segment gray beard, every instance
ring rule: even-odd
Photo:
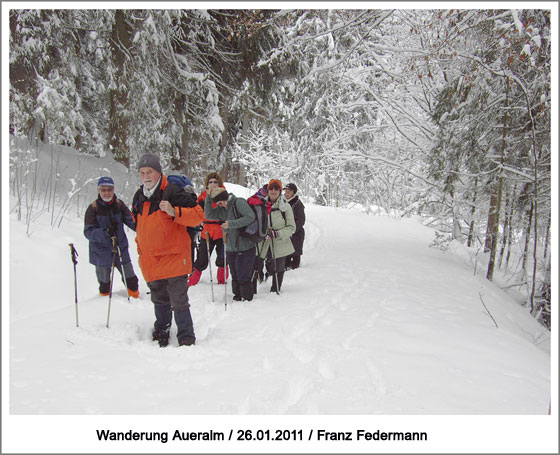
[[[161,180],[161,177],[160,177],[154,186],[149,190],[147,189],[145,185],[143,185],[143,193],[145,197],[149,199],[154,193],[158,186]]]

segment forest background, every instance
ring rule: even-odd
[[[434,242],[443,250],[455,239],[489,257],[486,276],[491,281],[497,267],[509,276],[508,287],[525,294],[527,310],[550,328],[551,296],[551,98],[552,38],[550,8],[514,10],[496,9],[307,9],[303,10],[85,9],[9,9],[9,132],[14,141],[63,145],[98,158],[110,156],[132,171],[119,196],[128,201],[137,185],[136,164],[141,153],[158,153],[164,168],[188,175],[199,189],[206,173],[217,169],[226,181],[254,188],[274,177],[297,183],[301,193],[322,205],[340,207],[359,206],[372,213],[385,213],[398,217],[417,215],[439,231]],[[91,198],[84,190],[99,176],[77,174],[70,182],[57,179],[61,159],[52,154],[50,179],[38,182],[38,160],[32,148],[22,147],[10,155],[10,189],[17,202],[13,209],[29,224],[40,211],[53,211],[52,224],[60,223],[66,210],[84,211]],[[61,203],[64,211],[55,217],[55,202]]]

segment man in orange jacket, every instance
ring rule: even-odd
[[[153,340],[158,342],[161,347],[167,346],[173,314],[177,328],[177,335],[179,346],[195,345],[195,337],[188,296],[188,276],[192,271],[190,237],[185,227],[199,225],[204,218],[204,212],[197,203],[195,195],[187,192],[177,185],[169,183],[162,172],[159,158],[152,154],[145,154],[140,157],[138,164],[142,185],[133,198],[133,213],[136,224],[136,239],[139,257],[139,265],[150,290],[156,318],[152,335]]]

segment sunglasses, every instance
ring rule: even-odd
[[[269,186],[268,189],[268,191],[272,191],[273,190],[277,191],[281,191],[281,188],[278,186]]]
[[[208,184],[217,184],[220,183],[216,180],[210,180],[209,179]]]

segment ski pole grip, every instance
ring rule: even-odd
[[[77,259],[76,259],[78,255],[77,251],[74,246],[73,243],[70,243],[69,245],[71,253],[72,260],[74,264],[77,264]]]

